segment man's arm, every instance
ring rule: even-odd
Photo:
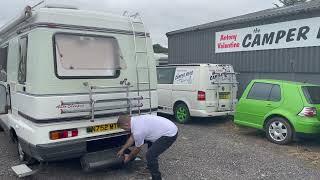
[[[132,135],[132,133],[126,142],[121,149],[117,154],[118,156],[122,156],[123,155],[125,150],[132,146],[134,143],[134,139]]]
[[[124,163],[126,163],[130,161],[131,160],[136,157],[141,150],[142,145],[141,147],[134,147],[130,154],[127,156],[125,156]]]

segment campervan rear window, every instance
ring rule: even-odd
[[[87,35],[71,34],[60,33],[55,35],[54,39],[55,41],[56,72],[59,77],[116,77],[120,68],[120,50],[116,39],[112,37],[108,37]]]

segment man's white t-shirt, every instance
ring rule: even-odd
[[[172,137],[176,135],[178,130],[177,126],[174,123],[167,119],[159,116],[153,115],[143,115],[139,116],[131,117],[131,132],[135,141],[135,147],[139,147],[143,145],[145,140],[147,141],[154,142],[158,139],[163,136]]]

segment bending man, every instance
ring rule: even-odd
[[[123,156],[125,150],[135,144],[135,146],[129,155],[126,155],[124,160],[125,164],[135,157],[140,151],[143,144],[147,141],[153,143],[148,149],[147,154],[146,152],[147,165],[150,172],[153,180],[161,180],[161,174],[159,170],[158,159],[159,155],[163,153],[166,150],[174,143],[177,138],[178,132],[178,128],[174,123],[167,119],[159,116],[151,115],[144,115],[132,117],[125,115],[119,117],[118,121],[118,125],[124,130],[131,131],[131,135],[126,143],[118,153],[118,156]]]

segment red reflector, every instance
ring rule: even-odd
[[[74,130],[72,130],[72,137],[78,136],[78,130],[76,129]]]
[[[198,101],[205,101],[206,100],[206,96],[205,92],[201,91],[198,91],[198,93],[197,97]]]

